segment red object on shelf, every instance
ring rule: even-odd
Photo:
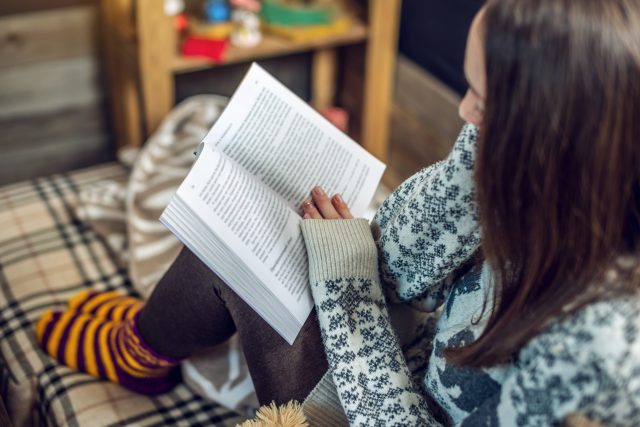
[[[208,58],[216,62],[222,62],[227,43],[227,39],[211,39],[188,36],[185,39],[182,45],[182,56],[195,56]]]
[[[188,21],[187,17],[185,13],[182,13],[174,17],[174,25],[177,31],[181,33],[185,31],[188,27]]]
[[[335,126],[342,131],[346,133],[348,131],[349,115],[345,109],[337,107],[331,107],[323,109],[319,112]]]

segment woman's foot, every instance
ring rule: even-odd
[[[160,355],[143,342],[136,326],[137,315],[141,307],[131,308],[135,306],[130,304],[128,309],[118,309],[116,304],[112,309],[98,310],[94,313],[104,317],[99,317],[72,309],[65,312],[47,311],[37,323],[36,334],[37,341],[48,354],[63,364],[96,377],[117,383],[137,392],[150,395],[166,392],[175,386],[180,380],[178,365],[179,361]],[[107,301],[93,295],[87,301]],[[77,309],[82,310],[83,305],[75,301],[73,306]],[[109,320],[109,316],[121,320]]]

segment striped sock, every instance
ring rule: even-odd
[[[166,392],[175,386],[179,380],[178,361],[158,354],[142,341],[136,326],[136,318],[119,321],[110,321],[74,311],[59,312],[47,311],[36,325],[36,338],[41,347],[51,356],[63,364],[96,377],[114,382],[137,392],[150,395]]]
[[[122,294],[116,291],[101,291],[87,290],[77,294],[69,300],[68,307],[69,311],[75,311],[81,313],[89,314],[95,317],[115,321],[119,321],[133,318],[142,308],[144,304],[140,299]]]

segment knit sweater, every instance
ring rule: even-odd
[[[640,297],[619,298],[596,302],[565,318],[552,322],[522,348],[510,363],[486,369],[460,367],[447,362],[442,352],[446,348],[472,342],[482,332],[491,309],[492,273],[487,265],[476,266],[459,278],[455,273],[478,249],[481,239],[474,194],[473,170],[477,132],[474,127],[466,125],[446,160],[423,170],[404,183],[383,203],[371,225],[365,220],[305,220],[302,227],[310,264],[310,280],[333,385],[342,408],[332,407],[338,417],[341,408],[351,426],[464,425],[542,426],[560,422],[569,414],[578,412],[607,425],[640,425]],[[402,349],[390,320],[388,303],[404,302],[420,310],[441,312],[435,325],[431,317],[415,329],[413,342]]]

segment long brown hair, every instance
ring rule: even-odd
[[[621,292],[634,292],[639,288],[636,276],[631,273],[619,278],[617,287],[604,280],[605,272],[621,256],[631,257],[639,250],[640,238],[640,0],[489,0],[483,20],[487,84],[486,103],[478,147],[476,169],[477,196],[483,237],[482,252],[494,272],[495,295],[486,328],[476,341],[464,347],[448,349],[446,353],[449,361],[470,366],[491,366],[508,361],[550,321],[574,311],[597,298]]]

